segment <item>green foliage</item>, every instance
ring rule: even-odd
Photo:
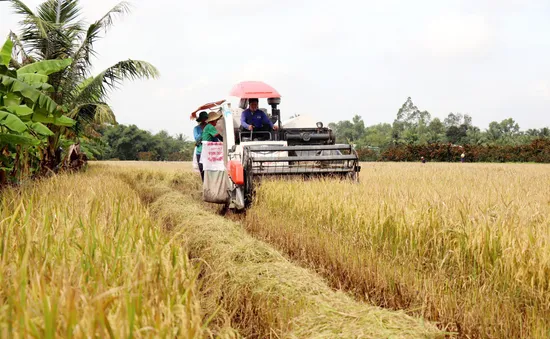
[[[73,126],[75,121],[67,117],[63,116],[63,112],[54,100],[41,91],[51,88],[47,84],[40,81],[48,81],[48,74],[61,70],[63,63],[51,64],[42,63],[37,67],[33,67],[32,63],[27,67],[17,70],[10,68],[12,61],[11,56],[13,48],[13,42],[8,38],[1,50],[0,81],[0,143],[1,147],[0,166],[0,186],[10,182],[16,182],[21,180],[25,174],[32,175],[37,169],[36,160],[41,158],[42,152],[47,145],[48,137],[52,136],[53,132],[41,122],[48,122],[53,126]],[[34,74],[39,70],[45,74]]]
[[[365,132],[363,138],[359,142],[359,146],[369,146],[373,147],[382,148],[388,147],[391,143],[392,131],[392,126],[387,123],[382,123],[375,125],[369,126],[365,128]]]
[[[393,124],[393,131],[392,136],[395,143],[412,143],[414,144],[427,142],[429,138],[428,127],[431,117],[430,113],[426,111],[421,111],[413,104],[412,100],[409,96],[406,101],[398,111]]]
[[[13,42],[9,39],[8,39],[0,50],[0,65],[7,67],[5,68],[9,67],[10,61],[11,61],[11,57],[13,46]]]
[[[329,127],[334,131],[338,142],[356,142],[361,139],[364,135],[364,130],[365,128],[364,123],[361,117],[356,114],[351,121],[341,121],[335,124],[333,123],[329,124]]]
[[[93,158],[105,160],[111,159],[128,160],[172,161],[191,161],[194,149],[194,142],[186,140],[184,136],[180,134],[175,137],[171,136],[165,131],[161,131],[155,134],[140,129],[134,125],[117,125],[105,127],[99,130],[102,136],[99,140],[89,141],[82,144],[88,149],[95,152]]]
[[[19,82],[4,78],[0,79],[3,86],[11,86],[8,91],[15,92],[25,91],[25,96],[36,95],[36,91],[47,92],[48,96],[38,98],[42,106],[50,104],[49,110],[55,106],[57,114],[42,112],[32,120],[42,125],[33,125],[37,134],[48,136],[41,165],[46,171],[57,169],[60,159],[56,156],[57,148],[69,140],[88,142],[97,135],[96,128],[104,124],[116,124],[115,115],[106,101],[110,91],[118,88],[126,80],[157,78],[159,73],[155,67],[145,61],[128,59],[120,61],[95,75],[91,75],[92,57],[96,55],[94,46],[114,23],[116,18],[129,12],[129,4],[123,0],[98,20],[88,25],[81,19],[82,13],[79,0],[65,0],[61,2],[50,0],[44,0],[34,12],[20,0],[9,0],[16,14],[22,17],[20,34],[11,34],[9,43],[14,49],[13,53],[8,47],[2,49],[2,63],[16,65],[17,79],[30,85],[31,89],[23,88]],[[6,55],[16,55],[17,59],[8,60]],[[48,133],[45,128],[49,129],[52,133]]]
[[[67,59],[57,60],[45,60],[29,64],[18,69],[17,72],[19,74],[27,74],[50,75],[62,71],[66,68],[72,63],[72,59],[68,58]]]
[[[429,123],[428,128],[428,138],[427,142],[430,143],[442,142],[445,141],[446,133],[445,125],[442,123],[440,119],[436,117]]]
[[[495,146],[506,146],[527,145],[538,139],[550,139],[550,128],[532,129],[521,131],[519,126],[511,117],[498,122],[494,121],[489,124],[487,129],[483,130],[472,124],[472,117],[467,114],[450,112],[442,121],[436,117],[432,119],[429,112],[420,110],[409,97],[398,111],[392,124],[381,123],[366,127],[361,117],[356,114],[351,121],[347,120],[328,124],[335,134],[337,142],[349,142],[355,144],[362,160],[377,160],[382,159],[380,154],[391,148],[396,155],[411,146],[440,145],[463,146],[478,146],[488,148]],[[386,160],[403,157],[393,155],[385,157]],[[480,158],[485,160],[499,157],[486,156]]]
[[[439,143],[420,145],[398,145],[390,147],[382,152],[376,160],[385,161],[407,161],[411,162],[418,161],[423,157],[428,161],[447,162],[460,162],[461,154],[465,153],[465,162],[527,162],[550,163],[550,139],[535,139],[528,143],[519,145],[468,145],[460,146],[447,143]]]

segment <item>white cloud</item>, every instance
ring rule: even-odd
[[[155,97],[164,99],[177,97],[181,98],[183,96],[187,96],[191,94],[196,91],[206,88],[210,83],[207,77],[202,77],[197,81],[189,84],[182,87],[162,87],[156,88],[153,92]]]
[[[549,101],[550,101],[550,81],[546,80],[541,80],[537,82],[532,86],[532,88],[531,95],[535,97]]]
[[[278,8],[286,8],[284,7],[292,4],[291,0],[203,0],[203,4],[206,6],[208,13],[220,16],[246,16],[253,18],[260,13],[271,12]]]
[[[473,57],[484,56],[491,46],[493,34],[491,26],[489,25],[484,16],[477,14],[464,15],[454,14],[450,14],[437,17],[427,24],[416,41],[423,52],[433,56],[446,58],[465,57]]]
[[[301,47],[314,48],[312,49],[323,48],[330,49],[338,45],[344,44],[351,37],[351,33],[348,29],[345,21],[341,20],[335,15],[331,15],[327,13],[321,13],[323,14],[313,15],[308,18],[305,18],[299,21],[300,26],[296,33],[299,38],[298,44],[299,43]]]
[[[350,119],[358,113],[368,122],[391,122],[406,97],[411,96],[416,104],[436,116],[445,116],[452,111],[468,112],[483,129],[489,121],[513,117],[518,120],[523,116],[522,127],[538,127],[550,124],[548,113],[550,89],[548,63],[550,59],[550,20],[550,0],[422,0],[412,1],[394,0],[354,2],[350,0],[206,0],[202,1],[148,0],[131,0],[133,12],[120,20],[96,46],[99,55],[94,64],[96,72],[119,60],[134,58],[149,61],[162,71],[160,79],[125,83],[121,89],[112,93],[111,100],[120,121],[156,131],[166,129],[173,133],[191,134],[194,123],[187,120],[189,113],[208,101],[224,99],[234,84],[244,80],[262,80],[275,87],[284,97],[281,109],[283,114],[314,112],[315,117],[326,122]],[[120,0],[80,0],[87,22],[98,18]],[[10,29],[18,29],[20,17],[13,15],[8,2],[0,2],[0,37],[5,37]],[[44,0],[24,0],[32,8]]]
[[[291,74],[290,65],[281,63],[273,62],[266,60],[257,59],[246,63],[246,64],[241,65],[233,72],[229,76],[228,80],[232,83],[236,83],[241,81],[256,80],[260,80],[269,83],[276,82],[281,79],[288,78]]]
[[[546,7],[547,9],[550,3],[546,0],[461,0],[462,4],[464,8],[469,9],[474,9],[478,11],[483,11],[487,13],[504,12],[511,13],[515,13],[519,11],[526,10],[542,10]]]

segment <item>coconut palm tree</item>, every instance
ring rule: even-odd
[[[120,2],[98,20],[88,25],[81,20],[82,13],[78,0],[46,0],[38,6],[37,10],[33,11],[21,0],[9,0],[16,14],[22,16],[20,34],[10,33],[14,46],[12,66],[18,68],[35,61],[48,60],[72,59],[71,64],[62,71],[49,76],[48,82],[53,88],[50,97],[59,104],[65,115],[75,120],[76,124],[72,127],[49,126],[55,134],[49,138],[49,146],[44,155],[44,166],[51,169],[57,165],[53,157],[62,137],[75,138],[84,134],[93,134],[95,124],[116,123],[115,115],[106,101],[110,91],[119,87],[124,80],[157,78],[159,74],[158,70],[148,62],[128,59],[117,63],[96,75],[91,75],[92,58],[96,55],[94,45],[113,24],[117,17],[129,13],[129,3],[125,1]]]

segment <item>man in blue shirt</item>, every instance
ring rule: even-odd
[[[241,127],[248,130],[253,131],[266,131],[277,130],[278,126],[273,124],[271,121],[263,111],[258,109],[258,98],[249,98],[249,108],[243,111],[241,117]]]

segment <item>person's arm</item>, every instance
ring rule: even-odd
[[[196,126],[194,129],[194,137],[195,141],[197,141],[198,142],[202,136],[202,131],[200,127],[201,126]]]
[[[241,117],[241,126],[245,128],[245,129],[249,129],[249,127],[250,125],[246,123],[247,113],[248,111],[246,110],[242,112]]]
[[[195,146],[199,146],[201,144],[202,140],[202,130],[200,126],[196,126],[194,129],[194,132]]]
[[[217,139],[223,142],[223,138],[216,128],[212,125],[211,126],[210,124],[206,126],[203,132],[203,133],[206,137],[206,139],[214,139],[210,141],[216,141],[216,139]]]
[[[261,111],[263,116],[262,118],[262,122],[265,126],[265,124],[269,124],[272,130],[274,127],[274,125],[265,112]]]
[[[214,133],[214,138],[215,138],[220,141],[223,142],[223,137],[216,127],[215,126],[212,127],[214,127],[212,133]]]
[[[223,138],[221,134],[219,132],[215,132],[217,133],[212,137],[213,141],[218,142],[216,141],[220,141],[223,142]]]

